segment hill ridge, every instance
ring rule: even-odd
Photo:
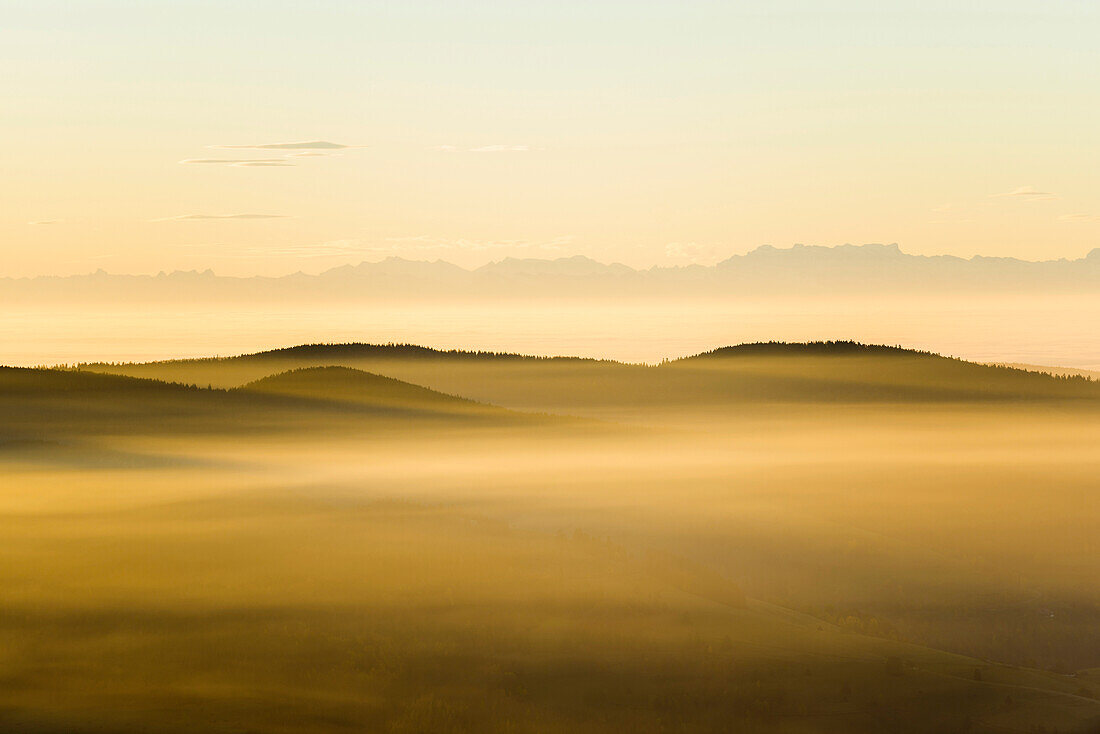
[[[339,365],[317,365],[291,369],[254,380],[235,389],[244,392],[330,399],[351,402],[400,403],[406,406],[447,408],[492,409],[496,407],[459,396],[435,390],[403,380],[360,369]]]
[[[561,357],[535,357],[505,353],[442,351],[411,345],[334,344],[301,346],[228,358],[111,366],[85,366],[89,369],[135,375],[173,378],[182,382],[239,387],[271,375],[301,368],[336,365],[390,377],[437,392],[515,410],[592,416],[612,406],[630,410],[655,406],[783,403],[1016,401],[1020,400],[1075,401],[1089,405],[1100,404],[1100,383],[1081,377],[1058,377],[1045,373],[985,365],[915,349],[838,340],[810,342],[759,342],[728,346],[653,365]]]

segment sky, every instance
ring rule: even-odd
[[[230,2],[0,0],[0,276],[205,269],[228,275],[278,275],[394,256],[447,261],[470,267],[506,257],[586,256],[636,266],[711,263],[762,245],[894,243],[915,254],[994,255],[1035,259],[1080,258],[1100,242],[1100,4],[1088,0],[964,2],[569,0]]]

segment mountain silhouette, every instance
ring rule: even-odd
[[[464,300],[545,297],[604,298],[640,297],[717,297],[742,295],[864,293],[1012,293],[1031,292],[1100,292],[1100,247],[1081,258],[1035,261],[996,257],[927,256],[906,254],[896,244],[828,247],[799,245],[782,249],[766,245],[709,266],[696,265],[635,269],[620,263],[604,264],[583,256],[542,259],[508,258],[470,270],[442,261],[419,261],[396,258],[337,267],[315,275],[300,273],[279,277],[224,277],[207,270],[138,275],[109,274],[103,271],[70,277],[0,278],[0,302],[82,301],[116,303],[198,302],[360,302],[376,300]]]

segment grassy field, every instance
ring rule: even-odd
[[[750,345],[656,366],[354,345],[309,347],[231,359],[85,367],[79,371],[0,369],[0,728],[35,732],[241,731],[542,732],[1087,732],[1100,730],[1100,509],[1094,499],[1100,463],[1100,385],[887,348],[828,345]]]

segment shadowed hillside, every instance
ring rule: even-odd
[[[306,425],[352,430],[368,428],[379,422],[433,419],[452,421],[456,418],[510,420],[519,418],[503,411],[388,378],[344,368],[309,368],[266,378],[240,389],[201,388],[194,384],[83,371],[0,367],[0,437],[8,440],[49,439],[95,434],[216,433],[243,431],[301,431]]]
[[[240,426],[267,406],[261,401],[232,395],[223,390],[208,389],[156,380],[56,369],[5,368],[0,368],[0,414],[3,418],[3,432],[12,435],[77,435],[91,433],[138,433],[216,429],[229,430]]]
[[[301,368],[257,380],[237,389],[247,392],[269,395],[281,395],[367,406],[426,411],[457,412],[482,412],[495,410],[491,407],[391,378],[346,367],[327,366]]]

